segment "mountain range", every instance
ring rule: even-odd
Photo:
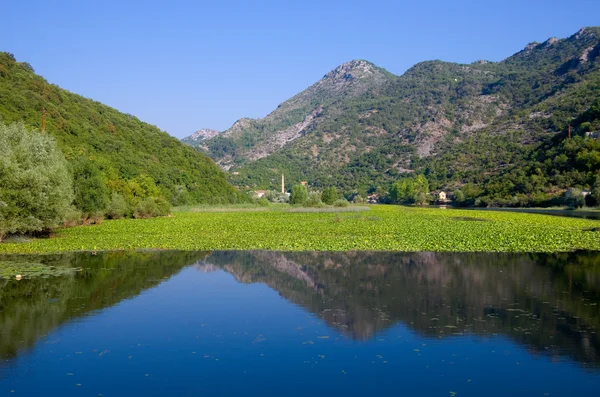
[[[231,172],[230,181],[239,186],[267,188],[276,188],[282,171],[290,182],[306,180],[315,187],[337,186],[343,189],[374,190],[404,176],[422,173],[426,175],[432,188],[457,188],[465,185],[490,186],[504,180],[512,181],[519,172],[525,172],[528,179],[536,172],[542,176],[538,184],[529,189],[507,187],[487,193],[507,196],[565,190],[572,186],[591,187],[600,171],[600,148],[597,143],[575,141],[577,154],[584,150],[595,153],[587,163],[570,157],[562,139],[570,134],[591,137],[600,127],[600,113],[595,113],[600,95],[600,27],[588,27],[564,39],[551,38],[542,43],[532,42],[521,51],[500,62],[478,61],[466,65],[436,60],[418,63],[399,77],[365,60],[356,60],[340,65],[310,87],[284,102],[262,119],[243,118],[221,133],[203,130],[183,140],[213,158],[221,168]],[[552,167],[554,158],[563,154],[569,157],[556,169]],[[562,174],[556,179],[556,170]]]

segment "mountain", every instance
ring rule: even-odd
[[[277,187],[277,176],[285,172],[289,181],[307,180],[315,187],[335,185],[343,189],[373,190],[379,186],[387,186],[397,178],[418,172],[426,174],[432,188],[454,188],[469,183],[486,186],[501,176],[537,162],[549,148],[564,152],[557,137],[567,137],[568,124],[572,124],[574,136],[586,133],[577,122],[578,118],[590,110],[600,95],[600,27],[583,28],[567,39],[552,38],[542,43],[531,43],[518,53],[500,62],[479,61],[469,64],[429,61],[417,64],[400,76],[396,76],[366,61],[350,61],[328,73],[314,85],[285,102],[263,119],[241,119],[220,135],[203,141],[202,147],[224,170],[237,171],[230,179],[236,185],[269,188]],[[589,167],[577,165],[576,174],[557,179],[550,169],[544,169],[536,189],[546,189],[550,184],[561,190],[573,186],[589,187],[600,170],[600,164],[594,160]],[[600,129],[599,119],[592,119],[586,129]],[[592,143],[588,151],[600,150]],[[517,194],[513,190],[502,195]]]
[[[197,131],[191,135],[181,140],[184,143],[194,147],[201,146],[202,142],[209,139],[213,138],[219,135],[221,132],[216,130],[208,129],[204,128]]]
[[[24,122],[30,128],[41,129],[42,109],[45,109],[45,130],[55,138],[67,159],[71,161],[84,157],[94,161],[98,166],[109,187],[118,185],[141,176],[150,176],[168,199],[173,200],[184,191],[191,202],[202,202],[228,199],[236,190],[227,182],[224,174],[211,159],[177,140],[156,127],[143,122],[131,115],[122,113],[103,104],[70,92],[50,83],[35,73],[31,65],[16,61],[12,54],[0,51],[0,123]]]

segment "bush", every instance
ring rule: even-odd
[[[124,196],[118,193],[112,193],[111,200],[106,210],[106,216],[111,219],[119,219],[125,217],[128,213],[130,211]]]
[[[347,207],[349,206],[349,202],[347,200],[343,199],[340,199],[333,202],[333,204],[334,207]]]
[[[257,202],[261,207],[268,207],[270,205],[269,201],[266,197],[262,196]]]
[[[46,231],[59,225],[63,222],[68,211],[73,197],[72,181],[65,158],[49,135],[36,132],[28,132],[24,125],[15,123],[8,126],[0,125],[0,241],[9,233],[24,233]]]
[[[134,218],[147,218],[161,216],[165,216],[169,214],[170,210],[170,205],[164,198],[160,197],[148,197],[148,198],[141,200],[136,207],[134,214]]]
[[[301,205],[305,203],[308,199],[308,191],[306,187],[306,186],[299,184],[294,186],[293,186],[291,195],[290,200],[290,204],[297,205]]]
[[[72,206],[70,206],[67,211],[64,217],[63,224],[66,227],[72,227],[83,224],[82,223],[82,219],[83,215],[81,211]]]
[[[321,194],[317,193],[311,193],[307,200],[304,203],[304,207],[311,207],[320,208],[325,206],[321,199]]]
[[[334,204],[338,197],[337,190],[335,187],[329,187],[324,190],[322,194],[322,200],[325,204],[330,205]]]
[[[270,202],[279,203],[285,203],[289,201],[290,199],[288,195],[286,194],[271,190],[266,193],[264,197]]]

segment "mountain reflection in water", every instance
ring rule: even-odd
[[[119,303],[161,283],[189,265],[206,272],[221,270],[231,273],[240,283],[265,283],[285,298],[321,318],[331,327],[347,337],[363,341],[373,338],[378,332],[399,322],[422,335],[441,338],[450,336],[502,334],[527,347],[532,353],[568,357],[578,362],[596,366],[600,363],[598,329],[600,318],[600,253],[531,254],[350,252],[346,253],[217,252],[203,253],[153,251],[149,252],[113,252],[94,255],[87,253],[37,257],[25,256],[0,257],[0,261],[35,261],[58,266],[83,268],[72,275],[24,280],[0,280],[0,358],[16,357],[20,350],[34,345],[36,341],[67,321]]]

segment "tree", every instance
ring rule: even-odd
[[[337,193],[337,189],[334,187],[329,187],[324,190],[321,198],[322,202],[328,205],[333,205],[333,204],[337,199],[338,195]]]
[[[414,194],[413,201],[419,205],[425,205],[429,200],[428,196],[429,192],[429,185],[428,181],[424,175],[420,174],[415,178],[414,185]]]
[[[74,204],[78,209],[82,211],[85,216],[91,216],[104,211],[109,203],[109,191],[102,179],[100,171],[96,163],[86,158],[80,158],[73,163],[73,170]]]
[[[591,192],[591,196],[595,203],[595,205],[600,206],[600,175],[599,175],[595,177],[595,182],[594,184]]]
[[[460,190],[458,189],[454,191],[453,198],[454,203],[460,206],[462,206],[464,205],[466,200],[465,197],[464,193]]]
[[[572,188],[567,191],[565,195],[565,203],[568,207],[573,208],[582,208],[585,204],[585,198],[581,190],[576,188]]]
[[[413,202],[415,194],[415,189],[414,182],[412,178],[403,178],[394,183],[391,189],[390,193],[390,197],[393,203],[404,203]]]
[[[73,196],[72,181],[65,158],[57,147],[53,138],[48,135],[29,131],[19,122],[8,126],[0,125],[0,241],[9,233],[26,233],[36,231],[45,231],[57,226],[63,221],[69,209]]]
[[[291,195],[290,200],[290,204],[299,205],[301,205],[305,203],[308,199],[308,192],[307,187],[301,184],[298,184],[293,186]]]

